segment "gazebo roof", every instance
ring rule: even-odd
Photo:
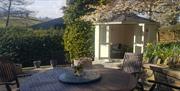
[[[114,16],[113,16],[100,21],[98,22],[116,22],[129,23],[155,23],[157,22],[141,17],[134,14],[119,14]]]
[[[135,14],[115,14],[117,15],[113,14],[111,15],[110,15],[106,17],[103,16],[95,19],[94,17],[94,20],[91,16],[89,19],[87,17],[86,20],[94,21],[92,22],[97,23],[101,23],[114,22],[118,23],[118,22],[123,24],[142,23],[154,24],[158,24],[158,23],[152,20],[145,18],[139,16]]]

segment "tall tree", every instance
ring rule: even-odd
[[[71,59],[74,59],[82,57],[88,57],[92,56],[93,46],[93,38],[92,23],[90,22],[85,21],[81,19],[81,17],[93,11],[95,9],[91,6],[94,5],[98,5],[103,3],[107,0],[75,0],[69,4],[67,8],[65,8],[65,11],[64,18],[66,25],[66,27],[64,35],[64,43],[66,51],[69,51]]]
[[[7,28],[9,25],[10,18],[11,14],[13,16],[20,16],[20,17],[24,16],[24,18],[27,14],[31,13],[29,10],[25,9],[25,5],[31,4],[26,1],[28,0],[0,0],[0,8],[5,14],[3,15],[7,18],[6,21],[5,27]]]

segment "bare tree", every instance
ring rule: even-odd
[[[26,5],[31,4],[26,0],[0,0],[0,10],[3,11],[4,14],[2,15],[4,16],[8,19],[6,19],[5,29],[6,28],[9,26],[10,18],[11,16],[20,17],[25,17],[31,13],[32,13],[32,12],[26,9],[25,8]]]

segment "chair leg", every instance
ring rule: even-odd
[[[17,78],[16,81],[17,88],[19,88],[19,82]]]
[[[153,84],[149,91],[153,91],[155,88],[156,84]]]
[[[144,87],[142,83],[139,83],[141,91],[144,91]]]
[[[11,91],[11,89],[9,85],[7,84],[5,84],[7,91]]]

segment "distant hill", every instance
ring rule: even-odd
[[[35,18],[31,18],[27,19],[23,18],[11,17],[10,18],[10,26],[15,27],[13,26],[18,27],[26,27],[27,25],[27,27],[31,26],[35,24],[37,24],[43,22]],[[0,17],[0,27],[4,27],[6,22],[6,17]]]
[[[58,18],[54,19],[44,22],[36,24],[31,26],[33,29],[51,29],[49,28],[58,29],[63,29],[65,26],[63,18],[61,17],[62,18]]]

